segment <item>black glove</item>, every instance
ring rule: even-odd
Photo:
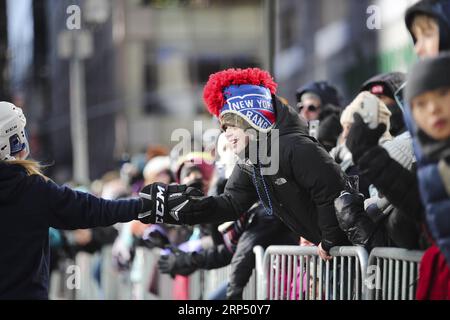
[[[347,235],[348,239],[355,245],[367,246],[371,240],[372,236],[376,230],[376,226],[364,210],[364,196],[361,194],[357,194],[345,192],[335,199],[336,216],[340,227]]]
[[[143,200],[144,206],[144,211],[137,217],[141,222],[147,224],[165,224],[182,225],[186,223],[182,213],[187,212],[195,212],[201,205],[200,200],[204,198],[202,191],[185,185],[169,185],[161,183],[156,183],[144,187],[139,194]]]
[[[173,253],[166,255],[162,255],[159,259],[158,266],[162,274],[169,274],[173,277],[177,275],[189,276],[198,269],[198,267],[196,259],[197,253],[193,252],[187,253],[181,251],[177,249],[172,249]]]
[[[364,154],[367,151],[373,147],[377,146],[381,137],[386,130],[386,126],[384,123],[380,123],[376,129],[370,129],[366,123],[364,123],[363,119],[358,113],[354,113],[354,122],[350,130],[346,141],[346,145],[352,154],[354,164],[357,164],[359,160]]]

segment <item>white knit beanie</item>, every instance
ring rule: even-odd
[[[382,101],[369,92],[365,91],[359,94],[344,110],[342,113],[340,121],[342,126],[346,123],[352,124],[354,121],[353,116],[355,112],[362,111],[362,106],[364,99],[369,97],[374,98],[378,101],[378,112],[379,110],[378,117],[379,117],[378,122],[386,124],[386,130],[382,138],[391,139],[391,136],[389,132],[390,128],[390,119],[391,113],[387,107]]]

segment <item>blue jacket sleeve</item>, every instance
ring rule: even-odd
[[[107,200],[96,197],[90,194],[76,191],[66,187],[61,187],[50,181],[46,182],[46,199],[50,208],[49,217],[49,222],[50,226],[58,229],[63,229],[70,230],[109,226],[121,222],[128,222],[137,219],[137,215],[142,211],[142,203],[141,199],[120,200]]]
[[[450,198],[447,193],[440,175],[437,164],[429,164],[421,167],[418,171],[419,180],[421,195],[426,207],[426,216],[429,228],[435,240],[441,251],[446,258],[448,263],[450,263]]]

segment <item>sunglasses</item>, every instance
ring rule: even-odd
[[[319,109],[320,108],[316,106],[311,104],[311,105],[304,106],[301,102],[297,104],[298,110],[298,112],[301,112],[303,108],[305,108],[310,112],[317,112]]]

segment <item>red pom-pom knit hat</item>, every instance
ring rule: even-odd
[[[272,128],[275,123],[275,111],[271,96],[276,94],[277,85],[274,81],[269,73],[257,68],[249,68],[247,69],[229,69],[211,75],[204,89],[203,97],[208,110],[213,115],[217,117],[221,120],[225,114],[234,114],[244,119],[250,126],[259,131],[268,132]]]

